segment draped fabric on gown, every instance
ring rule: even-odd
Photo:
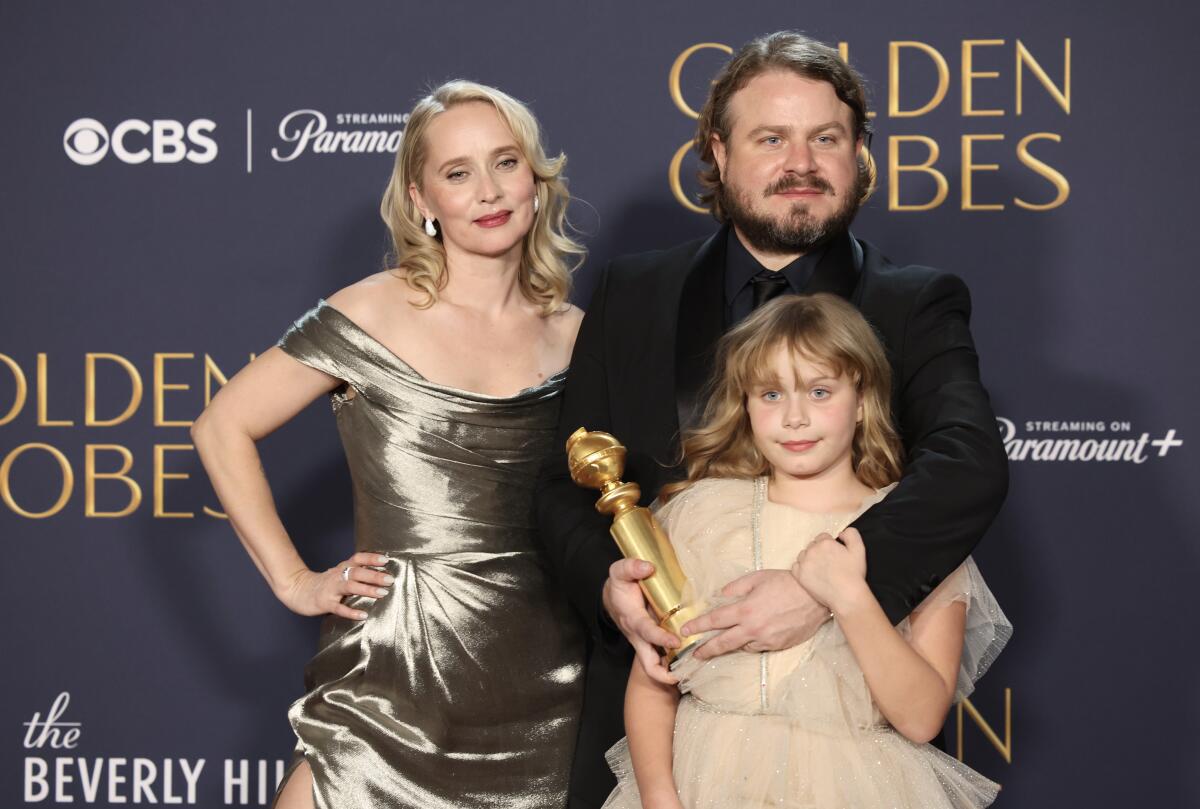
[[[991,804],[999,786],[928,744],[914,744],[889,726],[872,700],[860,667],[836,621],[828,621],[811,640],[789,649],[766,653],[734,652],[703,663],[686,654],[674,669],[683,692],[677,713],[673,745],[673,772],[681,802],[688,809],[973,809]],[[880,490],[853,513],[829,514],[804,511],[766,500],[766,479],[751,480],[705,479],[681,493],[657,511],[694,591],[714,605],[720,602],[719,591],[727,582],[754,569],[789,569],[799,551],[820,533],[836,535],[891,489]],[[966,696],[1008,640],[1012,629],[970,558],[927,597],[917,610],[938,610],[960,601],[967,605],[966,636],[958,680],[958,697]],[[604,809],[641,809],[626,740],[609,750],[608,760],[619,781]],[[760,527],[758,544],[753,540],[756,519]],[[908,618],[897,628],[909,632]]]
[[[323,623],[318,652],[306,669],[307,692],[288,712],[298,739],[297,758],[312,767],[314,804],[322,809],[493,807],[540,809],[564,806],[582,696],[583,633],[550,579],[535,542],[532,511],[533,488],[539,464],[553,446],[564,372],[511,397],[489,397],[431,383],[324,300],[291,327],[279,345],[289,356],[346,382],[331,398],[353,483],[356,549],[387,555],[386,571],[397,579],[384,598],[349,597],[346,603],[367,610],[365,622],[328,616]]]

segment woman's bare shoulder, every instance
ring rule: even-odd
[[[584,311],[575,305],[568,303],[564,303],[563,307],[549,316],[549,324],[561,337],[569,342],[573,343],[584,316]]]
[[[561,350],[568,361],[573,351],[574,345],[584,314],[583,310],[569,303],[564,303],[562,308],[547,317],[547,322],[553,343],[557,349]]]
[[[328,304],[369,332],[376,326],[395,322],[409,307],[405,305],[409,290],[404,280],[390,271],[383,271],[366,277],[335,292],[326,299]]]

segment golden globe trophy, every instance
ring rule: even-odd
[[[644,560],[654,564],[655,573],[638,582],[661,626],[681,638],[681,648],[667,651],[668,661],[673,660],[691,649],[700,639],[699,635],[684,636],[681,630],[683,625],[703,612],[703,603],[685,603],[686,579],[668,537],[648,509],[637,505],[641,492],[638,484],[619,480],[624,471],[626,448],[613,436],[604,432],[591,432],[581,427],[569,437],[566,447],[571,478],[577,485],[602,491],[595,509],[613,517],[611,533],[624,557]]]

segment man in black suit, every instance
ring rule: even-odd
[[[561,442],[578,426],[614,433],[629,449],[624,479],[639,482],[646,505],[665,482],[680,478],[679,433],[697,425],[716,341],[726,329],[775,294],[832,292],[854,303],[881,336],[894,372],[893,413],[907,453],[905,475],[892,493],[853,523],[867,545],[870,587],[893,622],[901,620],[970,553],[996,514],[1007,491],[1007,460],[980,375],[969,327],[970,303],[967,287],[954,275],[924,267],[895,265],[869,244],[851,236],[848,228],[871,183],[862,147],[869,128],[862,82],[833,50],[796,33],[782,31],[743,46],[717,77],[699,120],[696,146],[705,164],[706,200],[722,226],[712,237],[664,251],[616,259],[602,275],[577,339],[562,409]],[[542,540],[567,593],[591,632],[583,722],[571,781],[571,807],[599,807],[615,783],[602,754],[623,735],[622,700],[633,649],[652,678],[670,681],[654,647],[674,642],[648,615],[636,582],[652,571],[648,563],[621,559],[608,531],[610,519],[595,512],[596,493],[571,483],[563,455],[545,469],[536,506]],[[696,651],[701,658],[740,649],[758,651],[785,648],[805,640],[829,615],[786,570],[750,573],[726,589],[740,600],[693,621],[684,632],[723,630]]]

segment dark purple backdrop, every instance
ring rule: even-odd
[[[711,232],[712,219],[686,210],[670,191],[668,165],[693,123],[672,101],[667,77],[677,56],[699,42],[737,46],[754,35],[790,26],[845,45],[872,85],[881,187],[854,227],[895,259],[955,270],[972,286],[981,367],[1014,456],[1011,498],[976,557],[1016,627],[1016,637],[971,702],[1004,741],[1004,690],[1012,689],[1010,762],[968,715],[963,736],[965,760],[1004,785],[999,807],[1196,805],[1198,622],[1189,596],[1197,577],[1198,471],[1192,448],[1198,280],[1185,255],[1200,209],[1187,195],[1198,179],[1185,139],[1199,121],[1191,99],[1194,12],[1184,4],[864,2],[854,4],[732,3],[375,3],[5,3],[0,9],[0,212],[3,300],[0,339],[0,522],[7,635],[0,716],[0,800],[6,805],[155,801],[224,805],[263,801],[293,742],[284,712],[301,691],[301,669],[314,647],[316,622],[290,615],[274,600],[226,525],[202,512],[216,505],[183,426],[155,426],[156,354],[161,391],[165,419],[187,423],[204,406],[205,358],[229,376],[319,298],[379,268],[386,238],[376,210],[392,155],[294,152],[278,128],[296,110],[320,111],[330,131],[402,130],[402,123],[359,124],[338,115],[402,115],[427,85],[458,75],[496,84],[533,105],[554,148],[568,153],[575,219],[591,251],[574,298],[584,305],[603,262],[615,254],[668,245]],[[317,404],[264,443],[264,458],[284,520],[314,567],[344,558],[350,546],[350,487],[327,404]],[[888,116],[889,43],[921,42],[944,57],[949,82],[941,105],[919,117]],[[141,405],[119,426],[85,425],[87,354],[119,354],[143,382]],[[930,211],[888,210],[889,143],[903,164],[923,163],[929,148],[914,135],[934,140],[949,193]],[[143,500],[128,517],[86,517],[89,445],[99,473],[118,470],[126,451]],[[919,46],[899,45],[899,108],[917,109],[937,90],[936,61]],[[96,359],[97,417],[114,418],[130,400],[131,382],[116,360]],[[1018,40],[1064,95],[1066,40],[1070,40],[1069,115],[1024,63],[1021,115],[1015,114]],[[682,98],[696,108],[722,54],[700,49],[682,67]],[[899,203],[928,202],[937,190],[931,174],[901,172]],[[131,501],[127,483],[96,480],[94,508],[116,512]],[[963,210],[963,139],[975,134],[972,200],[1003,210]],[[1071,460],[1062,439],[1085,457],[1102,441],[1130,441],[1125,460]],[[963,115],[963,47],[979,73],[971,82],[971,106],[1003,115]],[[1041,205],[1055,199],[1054,172],[1070,187],[1066,201],[1050,210],[1024,210],[1013,198]],[[62,509],[39,520],[18,513],[50,511],[64,486],[59,455],[74,479]],[[155,452],[163,478],[163,510],[195,517],[155,517]],[[70,694],[54,728],[40,726],[59,694]],[[683,161],[683,190],[695,191],[693,160]]]

